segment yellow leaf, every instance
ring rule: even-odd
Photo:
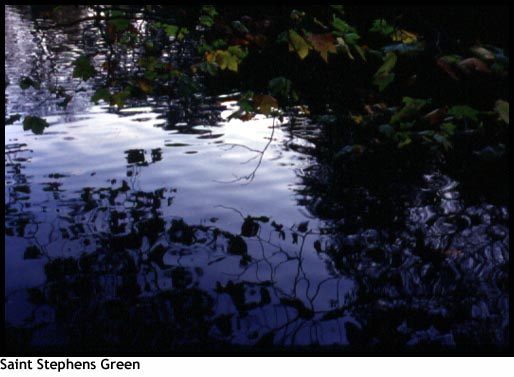
[[[351,115],[352,120],[357,124],[361,124],[363,121],[363,116],[361,115]]]
[[[495,110],[499,115],[500,119],[504,121],[505,123],[509,124],[509,103],[506,101],[502,100],[498,100],[495,104]]]
[[[400,42],[404,44],[411,44],[417,42],[419,34],[402,29],[399,30],[392,34],[392,40],[395,42]]]
[[[214,63],[216,58],[216,53],[211,51],[205,53],[205,60],[209,63]]]
[[[309,45],[302,36],[301,36],[295,31],[291,29],[290,31],[289,29],[289,51],[296,51],[300,58],[303,59],[308,55],[310,47]]]
[[[226,51],[218,50],[215,53],[215,60],[216,62],[222,70],[226,69],[228,65],[228,59],[230,54]]]
[[[336,47],[334,43],[334,36],[330,33],[326,33],[322,34],[311,34],[308,38],[312,45],[315,50],[318,51],[325,62],[328,62],[328,52],[336,53]]]

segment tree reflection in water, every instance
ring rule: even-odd
[[[9,342],[21,348],[94,350],[217,350],[232,347],[258,346],[267,347],[334,345],[373,350],[383,347],[481,345],[493,340],[497,346],[508,342],[508,214],[505,207],[488,205],[465,205],[454,182],[443,175],[426,175],[423,183],[402,183],[403,191],[394,192],[358,181],[334,188],[338,173],[322,162],[302,171],[305,187],[297,192],[298,201],[315,216],[330,218],[321,229],[311,229],[308,222],[289,227],[265,216],[253,216],[228,207],[219,209],[235,213],[241,219],[239,234],[216,227],[216,217],[199,224],[189,224],[179,216],[163,217],[162,207],[173,207],[175,190],[168,187],[149,192],[136,189],[140,169],[162,160],[161,149],[127,149],[127,180],[111,180],[106,187],[85,187],[76,195],[62,195],[60,174],[51,174],[42,189],[52,193],[57,215],[51,220],[44,202],[39,215],[31,205],[31,179],[23,174],[24,164],[30,163],[31,151],[18,144],[6,145],[8,191],[6,207],[6,235],[27,240],[23,260],[42,261],[45,275],[42,284],[10,293],[31,303],[27,322],[8,325]],[[314,256],[326,260],[325,271],[313,270],[309,260]],[[7,310],[8,320],[19,313]],[[284,148],[292,148],[291,140],[284,142]]]

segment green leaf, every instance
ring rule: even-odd
[[[403,97],[404,106],[392,116],[390,121],[391,125],[399,122],[413,117],[417,115],[422,108],[427,105],[431,101],[422,99],[416,99],[408,97]]]
[[[75,66],[73,72],[73,77],[82,79],[86,81],[90,78],[94,77],[96,73],[95,69],[91,63],[88,57],[84,55],[82,55],[76,59],[73,64]]]
[[[343,5],[330,5],[330,7],[342,15],[344,15],[344,10]]]
[[[500,119],[504,121],[507,124],[509,124],[509,103],[503,100],[497,100],[495,104],[495,110],[499,115]]]
[[[440,127],[442,131],[448,135],[452,136],[457,128],[458,127],[454,124],[450,122],[442,123]]]
[[[210,17],[214,17],[219,14],[218,13],[215,8],[214,6],[210,5],[204,5],[201,10],[202,14],[204,14]]]
[[[371,32],[375,32],[381,34],[385,36],[388,36],[394,32],[394,28],[390,25],[388,23],[385,19],[375,19],[372,28],[371,27],[369,31]]]
[[[247,49],[243,49],[239,46],[230,46],[227,50],[229,53],[235,56],[240,59],[244,59],[248,54],[249,53],[245,50]]]
[[[448,115],[454,116],[460,118],[467,118],[475,121],[479,121],[477,116],[480,112],[477,110],[467,105],[456,105],[458,106],[453,106],[449,108],[448,113]]]
[[[25,90],[32,86],[33,88],[38,89],[40,88],[40,83],[27,76],[22,76],[19,82],[19,84],[20,88],[24,90]]]
[[[385,55],[382,66],[378,69],[375,75],[388,74],[395,66],[397,62],[397,58],[396,54],[392,52],[389,52]]]
[[[171,24],[165,24],[164,26],[164,30],[169,37],[176,37],[177,33],[179,29],[179,26]]]
[[[114,26],[118,32],[121,32],[127,30],[130,25],[130,21],[123,13],[119,11],[113,10],[111,13],[110,18],[107,23]]]
[[[288,79],[284,77],[274,77],[276,78],[271,79],[268,84],[268,88],[272,95],[279,97],[286,98],[288,98],[291,92],[292,88],[292,82]]]
[[[358,45],[356,44],[355,43],[354,47],[357,52],[362,59],[362,60],[367,61],[364,50]]]
[[[97,104],[101,99],[102,99],[109,103],[111,99],[111,94],[108,88],[100,88],[98,89],[97,89],[91,98],[91,101]]]
[[[332,25],[335,30],[335,34],[342,36],[346,33],[353,32],[356,30],[352,27],[346,22],[338,17],[334,15],[333,14]]]
[[[26,116],[23,122],[23,128],[25,131],[30,130],[35,134],[39,134],[37,135],[43,134],[44,129],[49,126],[49,125],[46,120],[36,116]]]
[[[21,119],[21,115],[19,114],[14,114],[5,119],[5,125],[8,125],[12,124],[17,121]]]
[[[383,74],[379,75],[374,78],[373,84],[378,86],[380,92],[384,91],[394,80],[395,76],[395,73],[389,73],[387,74]]]
[[[201,24],[208,27],[212,27],[214,23],[214,22],[213,18],[207,15],[203,15],[199,17],[200,24]]]
[[[398,143],[398,148],[403,148],[408,145],[411,144],[412,140],[409,135],[405,134],[406,133],[402,133],[398,135],[401,135],[402,140]]]

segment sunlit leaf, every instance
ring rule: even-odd
[[[501,120],[502,120],[506,123],[509,124],[509,103],[503,100],[497,100],[495,104],[495,110],[498,114]]]
[[[404,44],[411,44],[417,42],[419,34],[409,31],[401,29],[393,33],[391,37],[394,42],[400,42]]]
[[[331,33],[325,33],[323,34],[311,34],[308,38],[312,45],[314,50],[318,51],[325,62],[328,62],[328,53],[336,53],[336,47],[334,43],[335,42],[334,37]]]
[[[310,46],[305,40],[302,36],[301,36],[294,30],[290,29],[289,32],[289,51],[294,51],[298,54],[301,59],[303,59],[307,56],[309,52]]]

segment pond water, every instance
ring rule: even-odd
[[[508,341],[508,282],[509,238],[507,205],[465,202],[456,181],[436,171],[420,172],[419,185],[406,184],[396,195],[380,194],[365,186],[354,187],[350,181],[345,195],[328,197],[322,190],[327,183],[324,164],[316,156],[315,150],[320,138],[320,127],[307,119],[272,120],[261,116],[246,122],[226,119],[235,108],[230,96],[215,98],[200,106],[191,122],[173,122],[166,107],[143,103],[120,111],[89,103],[93,84],[80,84],[85,89],[72,98],[65,110],[47,98],[47,88],[21,90],[17,84],[23,73],[30,72],[44,83],[53,80],[68,88],[79,84],[70,78],[71,63],[85,47],[78,45],[79,30],[55,31],[44,39],[36,30],[25,8],[7,7],[6,12],[6,115],[17,113],[43,116],[50,125],[40,134],[24,131],[20,121],[5,127],[5,315],[7,338],[14,349],[89,351],[95,349],[164,351],[213,350],[235,347],[343,346],[350,349],[386,345],[434,345],[438,347],[505,346]]]

